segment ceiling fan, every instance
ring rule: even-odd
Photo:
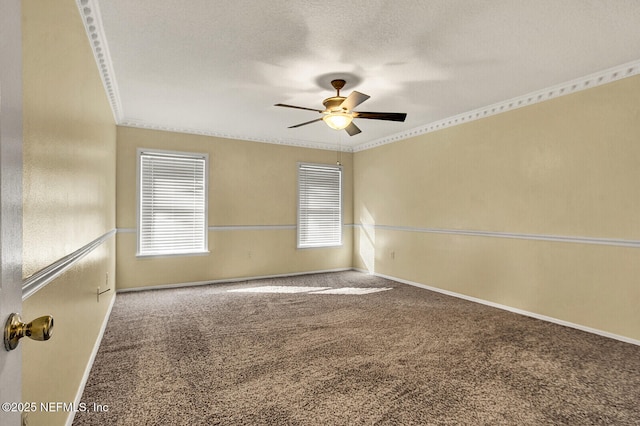
[[[347,81],[340,79],[331,80],[331,84],[337,92],[336,96],[327,98],[322,102],[326,109],[322,110],[278,103],[275,106],[315,111],[324,115],[317,119],[291,126],[288,128],[295,128],[319,121],[323,121],[330,127],[337,130],[345,129],[351,137],[362,132],[352,121],[355,118],[360,118],[404,122],[407,114],[403,113],[369,112],[363,112],[353,111],[353,109],[371,97],[370,96],[356,91],[354,91],[347,97],[340,96],[340,91],[345,85]]]

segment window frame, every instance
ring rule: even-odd
[[[296,235],[297,239],[296,243],[297,249],[307,250],[308,249],[321,248],[342,247],[344,240],[343,232],[344,224],[344,206],[343,199],[344,195],[343,186],[343,166],[338,165],[303,162],[297,162],[297,214]],[[339,235],[339,241],[335,242],[321,243],[309,243],[301,245],[301,216],[302,218],[301,211],[301,169],[305,166],[328,169],[336,171],[339,171]]]
[[[191,256],[206,255],[209,253],[208,242],[208,220],[209,198],[209,153],[166,150],[142,148],[137,148],[137,155],[136,182],[136,218],[137,222],[136,233],[137,238],[136,249],[136,257],[140,258],[157,257],[184,256]],[[204,164],[203,176],[204,194],[203,249],[198,249],[182,251],[150,252],[141,252],[142,230],[142,157],[145,155],[155,155],[161,157],[179,157],[203,160]]]

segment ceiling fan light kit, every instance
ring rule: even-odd
[[[322,118],[309,121],[288,127],[295,128],[322,120],[331,128],[337,130],[345,129],[351,137],[362,132],[352,121],[355,118],[361,118],[390,121],[397,121],[404,122],[407,113],[364,112],[353,111],[353,109],[368,99],[371,96],[355,91],[354,91],[347,97],[340,96],[340,91],[345,85],[347,81],[340,79],[336,79],[331,81],[332,86],[336,89],[336,96],[327,98],[323,102],[325,110],[282,104],[275,104],[275,106],[314,111],[323,114]]]
[[[323,117],[323,121],[331,128],[337,130],[341,130],[346,128],[352,121],[353,117],[351,114],[344,112],[332,112],[327,114]]]

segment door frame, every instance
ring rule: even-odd
[[[22,113],[22,17],[21,0],[0,0],[0,69],[0,323],[3,327],[9,315],[13,312],[20,313],[22,309],[22,173],[23,168],[22,155],[23,122]],[[0,347],[0,403],[21,403],[22,383],[21,371],[22,363],[22,353],[19,345],[14,351],[6,351],[3,343]],[[0,411],[0,424],[14,426],[21,425],[21,416],[19,412],[3,405]]]

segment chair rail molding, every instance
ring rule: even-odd
[[[85,256],[115,235],[117,229],[112,229],[74,252],[65,256],[48,266],[36,272],[23,280],[23,284],[22,297],[23,301],[30,297],[55,279]]]

